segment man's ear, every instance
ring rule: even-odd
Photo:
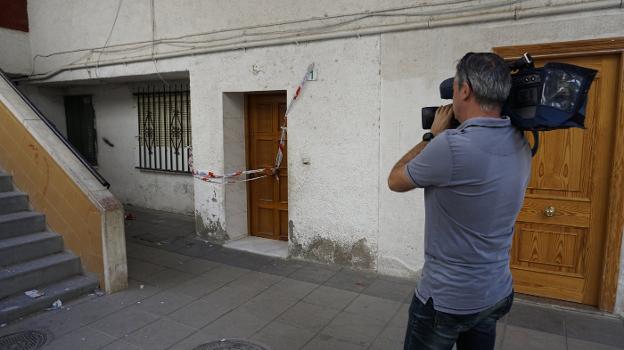
[[[461,100],[468,100],[470,97],[472,93],[472,91],[470,87],[467,82],[463,82],[463,83],[460,89],[460,93],[459,98],[460,96]]]

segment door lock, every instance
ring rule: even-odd
[[[551,206],[544,208],[544,215],[548,217],[552,217],[555,215],[555,211],[556,213],[555,207]]]

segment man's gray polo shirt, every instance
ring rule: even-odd
[[[530,174],[531,164],[530,148],[522,133],[513,127],[507,118],[478,117],[467,120],[456,129],[447,130],[435,137],[406,167],[409,176],[417,186],[425,188],[425,262],[422,278],[416,290],[416,295],[424,304],[431,297],[436,310],[456,314],[467,314],[479,312],[486,309],[510,294],[512,290],[512,279],[509,267],[509,256],[515,220],[521,208]]]

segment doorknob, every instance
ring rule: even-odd
[[[554,216],[556,211],[554,207],[552,206],[548,206],[550,207],[546,207],[543,212],[544,212],[544,215],[548,217],[552,217]]]

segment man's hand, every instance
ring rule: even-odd
[[[437,109],[435,116],[434,121],[431,128],[431,132],[436,136],[445,130],[450,128],[452,119],[454,118],[452,104],[447,104],[449,105],[442,106]]]

